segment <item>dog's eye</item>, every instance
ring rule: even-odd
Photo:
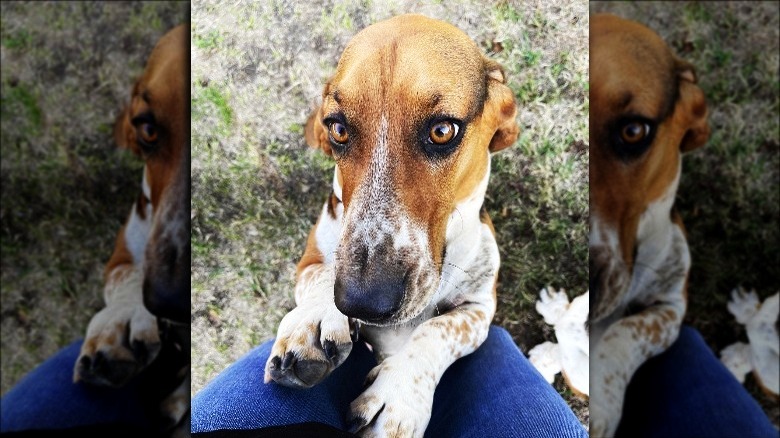
[[[144,153],[149,154],[154,151],[160,138],[161,133],[153,115],[147,112],[134,117],[131,122],[135,129],[137,143]]]
[[[633,145],[638,143],[645,139],[650,133],[650,126],[646,123],[638,121],[633,121],[623,126],[620,132],[620,137],[623,142],[630,145]]]
[[[438,145],[444,145],[451,141],[458,133],[458,126],[450,121],[441,121],[432,126],[429,133],[429,142]]]
[[[330,123],[328,128],[330,137],[332,141],[338,144],[342,145],[346,144],[349,139],[349,137],[346,126],[339,122],[334,121]]]
[[[145,122],[139,125],[137,131],[140,140],[144,143],[148,145],[153,145],[157,142],[158,136],[158,132],[156,126],[152,123]]]

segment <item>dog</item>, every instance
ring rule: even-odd
[[[175,425],[189,410],[189,383],[185,376],[189,371],[189,329],[190,221],[189,210],[190,170],[189,125],[189,30],[187,25],[180,25],[162,37],[151,54],[143,74],[133,87],[129,106],[122,111],[115,124],[114,137],[118,146],[129,149],[145,161],[141,191],[117,237],[114,251],[105,269],[104,297],[106,306],[91,318],[74,371],[74,381],[109,387],[120,387],[145,370],[158,358],[166,357],[176,363],[174,375],[167,378],[178,385],[163,401],[163,414]]]
[[[673,206],[680,176],[682,154],[703,146],[709,136],[708,109],[693,66],[676,57],[658,34],[638,23],[604,13],[590,18],[590,233],[589,240],[591,301],[589,323],[594,361],[592,366],[590,408],[592,436],[613,436],[620,420],[625,390],[633,374],[643,362],[667,349],[677,338],[687,304],[686,286],[690,257],[682,221]]]
[[[365,391],[351,403],[348,420],[351,431],[364,436],[422,436],[430,418],[435,387],[445,370],[457,359],[475,351],[486,338],[495,309],[499,255],[491,221],[482,206],[490,172],[490,154],[512,145],[518,137],[515,99],[500,65],[484,56],[470,37],[450,24],[418,15],[401,15],[375,24],[359,32],[344,49],[335,74],[324,87],[321,106],[309,117],[305,129],[306,142],[336,160],[333,189],[309,235],[304,254],[297,267],[295,298],[297,306],[283,318],[265,368],[265,381],[305,389],[320,382],[346,359],[352,348],[353,335],[361,334],[372,347],[379,364],[368,373]]]

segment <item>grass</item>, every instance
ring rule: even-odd
[[[60,2],[41,4],[2,2],[0,39],[3,63],[0,78],[0,145],[0,185],[3,194],[0,209],[1,301],[0,378],[2,394],[39,363],[69,343],[84,336],[89,319],[102,305],[102,271],[113,250],[114,240],[139,190],[142,164],[131,153],[115,148],[112,136],[113,119],[128,100],[132,84],[158,38],[169,28],[188,19],[188,4]]]
[[[748,342],[744,330],[726,309],[730,291],[738,286],[754,288],[762,300],[778,291],[780,275],[780,193],[778,187],[780,175],[780,87],[778,82],[780,26],[780,5],[772,2],[687,3],[661,2],[639,2],[635,3],[598,3],[591,6],[591,11],[608,11],[640,22],[657,31],[679,55],[696,66],[701,88],[707,96],[712,134],[706,146],[685,157],[677,204],[686,226],[693,261],[689,281],[689,307],[685,322],[698,329],[715,353],[736,341]],[[746,384],[776,426],[780,424],[780,406],[757,390],[755,382]]]
[[[485,6],[482,2],[463,0],[451,2],[380,2],[352,1],[296,3],[283,7],[281,2],[218,5],[208,0],[193,6],[192,111],[193,302],[192,341],[193,393],[197,392],[214,376],[253,347],[274,336],[280,319],[295,305],[292,297],[294,268],[303,251],[307,235],[329,191],[334,163],[327,157],[303,144],[302,125],[319,100],[324,83],[333,72],[341,52],[354,33],[374,22],[405,12],[418,12],[450,22],[465,31],[489,55],[504,66],[518,100],[521,135],[515,146],[496,155],[486,205],[495,225],[502,258],[498,311],[494,322],[508,329],[523,352],[555,335],[533,308],[540,289],[548,285],[565,288],[574,296],[587,290],[587,54],[587,12],[584,2],[551,5],[545,2],[504,1]],[[556,385],[583,422],[587,423],[587,404],[576,400],[559,381]]]

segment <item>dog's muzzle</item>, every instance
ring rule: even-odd
[[[349,317],[358,319],[369,324],[380,324],[389,320],[400,310],[407,286],[408,270],[397,258],[395,252],[387,248],[389,245],[380,245],[369,257],[367,248],[361,248],[353,252],[352,256],[356,261],[340,265],[337,270],[334,290],[336,306],[340,312]]]

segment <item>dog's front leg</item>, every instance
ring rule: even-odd
[[[486,339],[496,306],[495,285],[499,262],[498,248],[488,225],[483,225],[481,239],[476,245],[472,260],[468,263],[458,262],[458,271],[466,277],[463,281],[443,280],[443,284],[451,286],[454,290],[446,295],[451,299],[455,297],[459,304],[448,312],[424,321],[414,328],[403,343],[392,351],[383,348],[382,344],[375,344],[375,356],[381,361],[366,377],[366,389],[350,406],[350,429],[364,437],[422,437],[430,419],[435,388],[444,373],[454,361],[475,351]],[[402,327],[396,330],[402,336],[405,331]]]
[[[686,292],[686,281],[690,260],[687,244],[680,228],[674,227],[670,254],[661,266],[644,270],[643,274],[652,273],[652,277],[633,282],[632,286],[645,291],[640,300],[643,310],[638,313],[618,320],[606,328],[595,349],[597,366],[593,367],[591,373],[592,388],[589,401],[591,415],[590,436],[609,437],[614,435],[621,418],[625,392],[631,378],[646,360],[663,352],[677,339],[687,305]]]
[[[282,319],[277,333],[277,337],[265,367],[265,383],[273,380],[282,385],[301,388],[308,388],[320,382],[346,359],[352,348],[349,321],[335,306],[334,297],[335,274],[333,259],[340,232],[343,207],[333,193],[322,211],[317,223],[310,233],[306,249],[299,265],[295,293],[296,307]]]
[[[456,360],[475,351],[486,339],[494,311],[493,303],[471,303],[462,305],[448,313],[428,320],[416,327],[408,340],[397,353],[386,358],[370,372],[366,379],[367,388],[350,406],[350,425],[353,432],[358,431],[362,437],[422,437],[430,418],[435,388],[447,368]]]
[[[146,194],[141,194],[142,200],[133,206],[129,219],[118,235],[114,251],[106,269],[106,283],[104,289],[104,298],[106,306],[91,318],[81,351],[74,368],[74,382],[82,381],[105,386],[117,387],[121,386],[143,369],[156,357],[160,349],[160,340],[156,318],[143,305],[143,256],[151,224],[152,210]]]

